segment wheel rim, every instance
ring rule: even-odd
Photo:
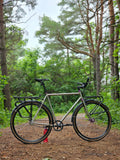
[[[84,112],[84,108],[83,106],[79,108],[76,112],[75,127],[74,127],[77,134],[85,140],[92,141],[100,140],[101,139],[107,135],[110,129],[110,118],[109,113],[106,109],[106,108],[101,106],[99,102],[98,104],[91,102],[93,103],[88,103],[86,106],[91,117],[89,120],[87,116],[86,116]]]
[[[37,143],[43,141],[49,134],[51,130],[51,128],[49,124],[51,123],[51,117],[48,112],[43,105],[43,108],[42,106],[35,120],[35,122],[33,125],[31,122],[32,118],[36,113],[40,104],[33,103],[32,106],[32,112],[30,111],[31,109],[31,104],[29,103],[24,105],[23,105],[17,108],[16,112],[14,112],[13,119],[13,123],[12,121],[13,126],[12,127],[12,131],[16,138],[23,142],[24,143]],[[47,131],[44,135],[44,129],[47,128]],[[32,115],[30,114],[31,112],[32,114]]]

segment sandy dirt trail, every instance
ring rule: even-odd
[[[103,140],[96,142],[88,142],[83,140],[79,137],[78,137],[73,129],[73,127],[64,127],[63,131],[57,132],[53,130],[52,131],[48,138],[48,143],[41,143],[32,145],[24,144],[18,141],[12,134],[10,128],[2,129],[0,129],[0,160],[44,160],[48,158],[51,160],[120,160],[120,131],[113,129],[110,132]]]

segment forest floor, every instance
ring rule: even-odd
[[[79,137],[76,134],[73,128],[74,127],[64,127],[62,131],[58,132],[57,132],[53,130],[52,131],[48,138],[48,142],[46,143],[43,142],[38,144],[24,144],[19,141],[15,138],[11,132],[10,128],[2,129],[0,129],[0,160],[120,160],[120,131],[116,129],[111,129],[110,133],[102,140],[101,140],[97,142],[88,142],[83,140]]]

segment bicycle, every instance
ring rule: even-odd
[[[18,99],[18,101],[16,101],[15,106],[16,106],[11,115],[10,125],[13,135],[20,141],[26,144],[34,144],[39,143],[46,139],[50,133],[53,127],[55,131],[60,131],[62,130],[64,126],[73,126],[74,129],[78,136],[82,138],[84,140],[91,142],[98,141],[104,138],[109,132],[111,128],[111,115],[107,106],[103,104],[101,100],[94,100],[94,98],[102,98],[98,96],[96,96],[88,97],[93,99],[85,99],[81,90],[86,88],[89,82],[89,77],[86,82],[87,83],[77,83],[80,85],[76,88],[78,88],[78,92],[66,93],[47,93],[46,87],[44,82],[49,80],[47,79],[36,79],[37,82],[40,82],[44,89],[44,91],[45,95],[43,101],[39,101],[37,100],[41,97],[14,97]],[[52,96],[61,96],[63,95],[77,95],[78,97],[76,100],[67,112],[62,118],[61,120],[58,120],[55,115],[50,98]],[[74,108],[74,110],[72,113],[71,119],[71,123],[67,124],[64,124],[63,121],[65,120],[68,115]],[[47,99],[49,103],[50,109],[44,104],[46,100]],[[45,134],[43,134],[45,128],[46,130]]]

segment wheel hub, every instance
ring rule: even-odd
[[[89,121],[93,123],[95,122],[95,119],[94,118],[90,118]]]

